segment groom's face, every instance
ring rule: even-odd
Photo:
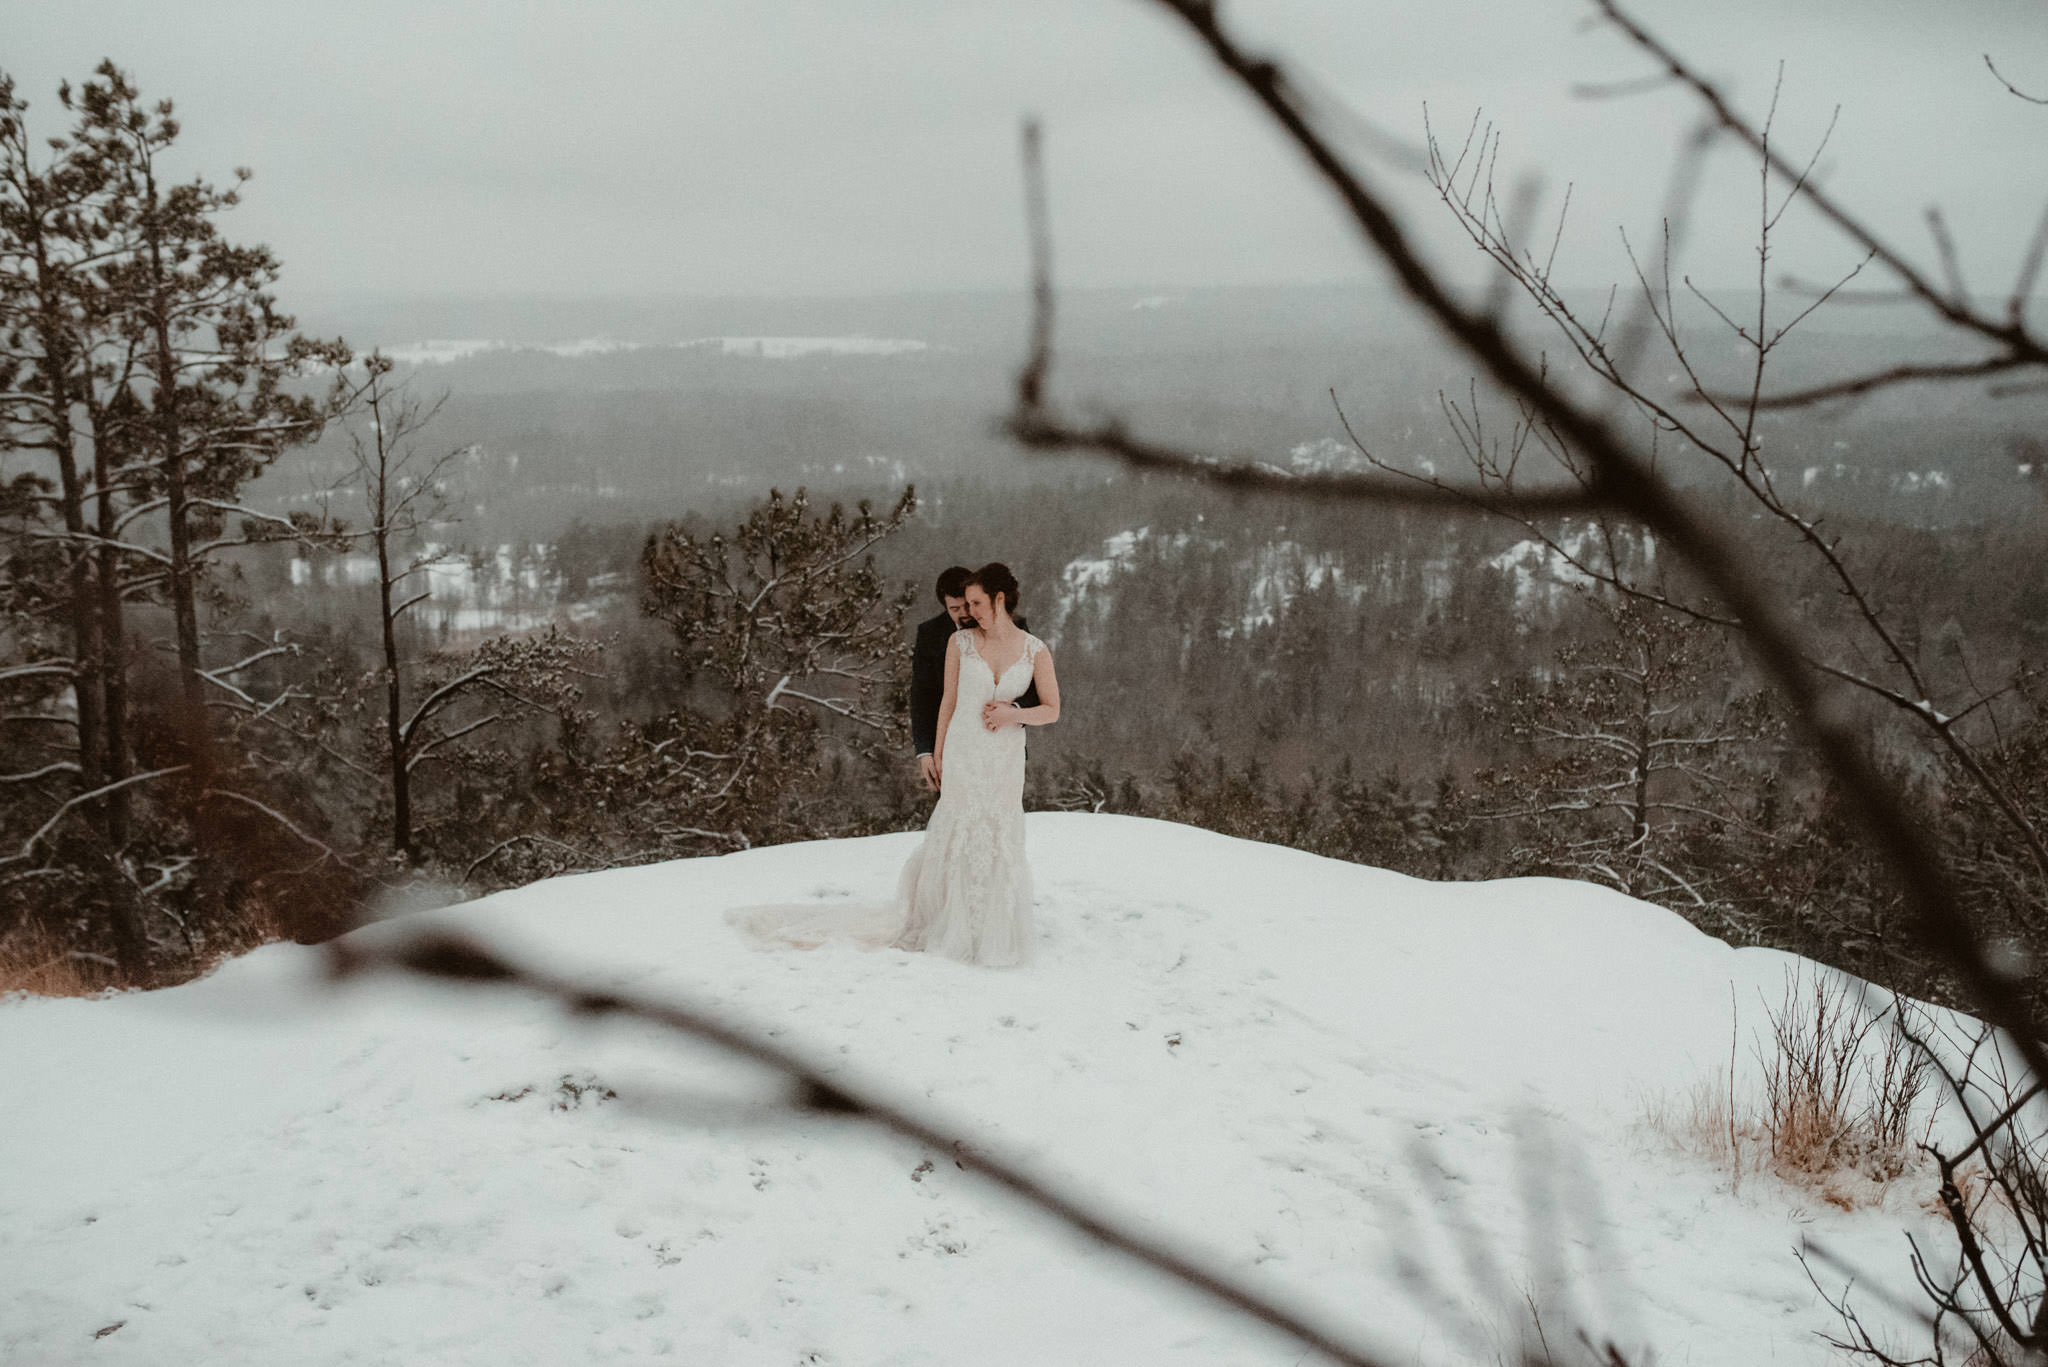
[[[946,597],[942,599],[944,609],[954,622],[956,629],[963,629],[973,624],[974,620],[964,597]]]

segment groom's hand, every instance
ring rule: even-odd
[[[937,791],[939,787],[939,767],[933,754],[923,754],[918,757],[919,774],[926,791]]]
[[[993,732],[1008,726],[1022,725],[1015,718],[1016,710],[1014,704],[995,700],[991,700],[983,705],[983,720],[985,728]]]

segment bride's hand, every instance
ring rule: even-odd
[[[983,706],[983,719],[985,728],[991,732],[998,731],[1008,725],[1021,725],[1013,719],[1016,709],[1014,704],[992,699]]]

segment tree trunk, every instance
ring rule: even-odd
[[[120,557],[113,544],[118,528],[105,413],[87,399],[94,433],[94,478],[98,491],[96,514],[101,543],[97,557],[104,739],[105,781],[118,782],[131,773],[127,724],[127,651],[120,578]],[[108,795],[105,805],[107,837],[116,848],[126,843],[129,829],[130,789],[121,788]]]
[[[62,514],[67,535],[67,611],[72,633],[74,699],[77,716],[78,758],[81,786],[88,791],[104,786],[111,777],[106,764],[105,683],[108,673],[104,623],[107,603],[97,579],[105,567],[105,552],[87,547],[92,530],[86,516],[86,493],[77,450],[79,433],[72,414],[71,344],[59,301],[52,297],[45,243],[35,243],[39,282],[39,363],[50,404],[50,449],[58,464]],[[147,930],[133,900],[118,891],[110,902],[110,925],[120,966],[131,982],[140,980],[145,970],[148,948]],[[126,789],[87,805],[86,817],[116,850],[126,839]],[[95,444],[95,478],[101,491],[106,488],[105,466]],[[109,499],[103,491],[98,498],[103,507]]]
[[[402,721],[402,678],[392,597],[393,583],[390,554],[390,459],[381,401],[372,378],[371,407],[376,447],[376,469],[374,475],[373,529],[379,574],[380,615],[386,689],[387,733],[393,808],[393,840],[395,849],[410,865],[416,861],[411,822],[408,756]]]
[[[1654,697],[1649,680],[1650,666],[1645,662],[1641,677],[1630,679],[1640,687],[1633,758],[1635,769],[1631,816],[1631,847],[1634,852],[1634,868],[1639,871],[1647,867],[1650,857],[1650,793],[1654,732]],[[1628,889],[1633,896],[1644,884],[1639,873],[1630,880],[1637,885]]]
[[[85,510],[85,491],[77,454],[77,436],[71,412],[71,347],[59,301],[54,296],[46,245],[39,232],[33,247],[38,275],[37,358],[49,405],[49,449],[58,466],[62,519],[67,533],[66,614],[70,626],[81,785],[87,791],[103,786],[100,676],[102,672],[98,606],[93,584],[94,560],[85,543],[89,533]],[[95,803],[90,817],[103,828],[103,808]]]
[[[181,726],[195,777],[203,784],[210,769],[210,734],[205,715],[194,571],[190,549],[189,508],[182,426],[178,409],[178,366],[170,334],[169,284],[162,251],[161,207],[152,170],[145,169],[145,229],[150,276],[150,319],[154,351],[151,359],[156,387],[156,432],[166,493],[170,561],[169,578],[180,680]]]
[[[416,860],[411,827],[408,757],[402,726],[402,680],[395,634],[387,529],[382,520],[382,481],[379,488],[379,523],[375,537],[380,578],[380,609],[385,670],[388,744],[393,806],[393,846],[410,864]]]

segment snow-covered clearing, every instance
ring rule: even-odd
[[[1443,886],[1155,821],[1038,813],[1028,819],[1040,919],[1039,957],[1020,971],[992,972],[892,950],[760,951],[726,923],[736,905],[883,898],[916,835],[811,844],[551,881],[429,916],[486,934],[512,954],[633,991],[714,1004],[1051,1177],[1412,1362],[1491,1362],[1514,1341],[1465,1237],[1483,1230],[1509,1300],[1532,1293],[1553,1336],[1572,1318],[1672,1364],[1825,1363],[1829,1316],[1791,1255],[1801,1236],[1818,1238],[1894,1287],[1908,1285],[1902,1227],[1945,1245],[1909,1182],[1881,1209],[1844,1212],[1763,1175],[1730,1181],[1640,1126],[1647,1094],[1682,1091],[1728,1060],[1732,981],[1745,1036],[1781,992],[1788,956],[1728,948],[1662,911],[1586,885],[1544,880]],[[558,1363],[655,1359],[711,1364],[1302,1364],[1318,1359],[1025,1211],[950,1161],[845,1121],[776,1112],[769,1078],[635,1026],[576,1019],[530,997],[381,979],[329,989],[318,950],[273,945],[187,987],[114,999],[0,1002],[7,1110],[0,1120],[0,1361],[11,1363]],[[1454,1316],[1420,1298],[1403,1262],[1419,1265],[1460,1304]],[[1562,1249],[1569,1288],[1553,1292],[1534,1250]]]

